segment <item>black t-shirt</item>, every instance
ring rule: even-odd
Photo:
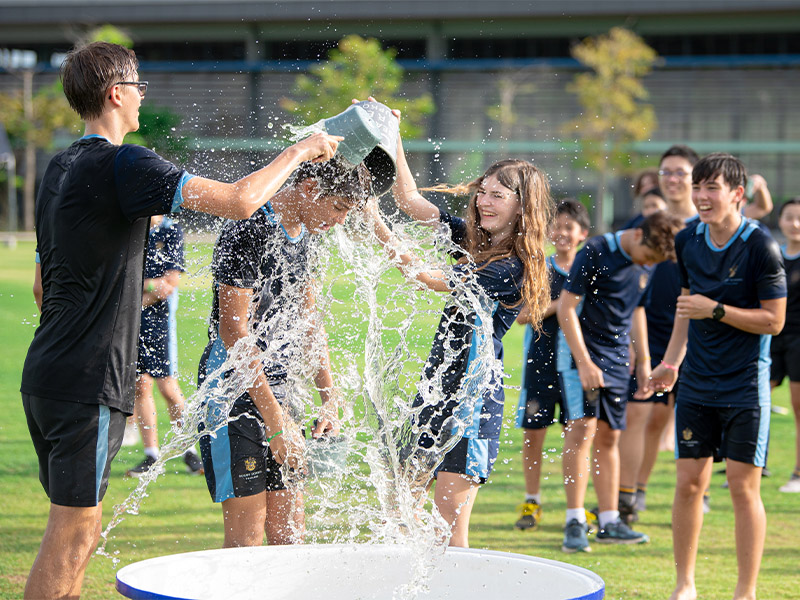
[[[135,145],[116,146],[98,135],[80,139],[50,161],[40,187],[36,208],[37,247],[41,263],[43,294],[41,319],[24,363],[21,392],[50,399],[104,405],[132,414],[142,293],[143,266],[150,216],[172,212],[185,173],[149,150]]]
[[[788,293],[785,325],[781,335],[790,336],[800,336],[800,254],[789,255],[784,245],[782,252],[786,273]]]

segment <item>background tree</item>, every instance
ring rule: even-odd
[[[376,39],[365,39],[353,34],[342,39],[337,48],[330,51],[327,60],[311,67],[308,74],[299,75],[296,79],[292,98],[283,98],[280,103],[284,110],[301,117],[308,125],[342,111],[349,106],[352,98],[365,99],[371,95],[384,104],[402,111],[401,134],[409,138],[419,137],[423,130],[422,125],[424,116],[433,112],[434,108],[431,96],[427,93],[411,100],[400,96],[399,91],[403,78],[403,70],[395,59],[397,51],[391,48],[384,50]]]
[[[657,53],[634,33],[622,27],[615,27],[607,34],[586,39],[572,48],[572,55],[591,71],[577,74],[567,89],[576,94],[583,110],[580,116],[568,122],[564,127],[565,136],[577,136],[582,160],[600,176],[593,214],[594,226],[598,232],[604,230],[603,203],[609,174],[618,169],[624,171],[630,170],[632,161],[630,143],[648,139],[658,124],[652,106],[644,102],[649,96],[642,79],[652,68],[657,59]]]

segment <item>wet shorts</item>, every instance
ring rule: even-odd
[[[477,483],[484,484],[488,479],[498,455],[499,439],[482,438],[478,439],[462,438],[456,446],[446,454],[443,461],[436,472],[443,472],[461,474],[471,478]]]
[[[556,422],[556,410],[558,406],[558,420],[563,426],[566,422],[566,410],[564,406],[561,391],[557,384],[548,389],[531,390],[521,394],[517,414],[517,426],[526,429],[542,429],[548,427]]]
[[[770,407],[729,407],[709,406],[679,398],[675,407],[676,447],[676,458],[704,458],[708,457],[725,458],[761,467],[765,467],[769,433]]]
[[[791,382],[800,382],[800,335],[780,335],[772,338],[771,343],[771,356],[772,360],[770,381],[780,384],[787,375]]]
[[[174,324],[166,319],[142,318],[138,347],[137,368],[137,374],[147,373],[155,378],[162,378],[177,375],[177,339]]]
[[[627,390],[615,390],[611,388],[601,388],[585,392],[581,385],[577,370],[570,370],[559,373],[563,398],[567,409],[567,420],[575,420],[581,418],[596,418],[605,422],[614,430],[625,430],[626,424]]]
[[[121,446],[127,415],[115,409],[100,405],[46,399],[23,393],[22,400],[29,430],[39,462],[39,479],[52,504],[73,507],[94,507],[101,502],[107,489],[110,465]]]
[[[236,400],[230,414],[229,422],[217,430],[216,436],[205,435],[200,438],[200,447],[208,489],[214,502],[221,502],[230,498],[248,497],[267,491],[277,491],[285,489],[281,471],[281,465],[274,460],[266,439],[265,426],[260,413],[247,393]],[[285,398],[285,383],[281,381],[269,381],[273,393],[279,402]],[[201,423],[200,432],[205,426]]]

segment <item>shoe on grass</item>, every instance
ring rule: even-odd
[[[540,505],[534,502],[525,502],[518,506],[518,510],[520,511],[520,516],[515,524],[515,528],[522,530],[532,530],[536,529],[541,520],[542,514],[542,509]]]
[[[187,471],[191,474],[198,474],[196,475],[204,474],[204,467],[202,462],[198,455],[194,452],[189,451],[184,454],[183,458],[187,468]]]
[[[635,503],[635,507],[638,512],[642,512],[646,511],[646,492],[637,489]]]
[[[591,552],[591,548],[588,541],[588,524],[579,522],[577,519],[572,519],[566,526],[564,532],[564,538],[562,546],[562,551],[566,553],[587,552]]]
[[[144,459],[138,464],[134,467],[126,471],[126,476],[131,477],[140,477],[147,473],[156,461],[153,457],[146,455]]]
[[[789,493],[800,493],[800,476],[793,475],[789,481],[778,489],[780,492]]]
[[[621,500],[618,503],[618,507],[620,518],[625,524],[630,525],[639,521],[639,516],[636,508],[635,499],[633,503],[628,503]]]
[[[632,544],[649,543],[649,538],[646,534],[639,532],[633,530],[621,520],[608,523],[605,527],[601,527],[596,536],[597,541],[603,543],[628,544]]]

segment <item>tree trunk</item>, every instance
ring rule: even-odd
[[[24,182],[24,193],[23,226],[25,230],[30,231],[34,228],[35,194],[36,172],[36,150],[33,138],[33,132],[30,128],[26,133],[26,140],[24,158],[25,177]],[[25,70],[23,74],[23,101],[24,117],[28,123],[33,123],[33,70]]]

